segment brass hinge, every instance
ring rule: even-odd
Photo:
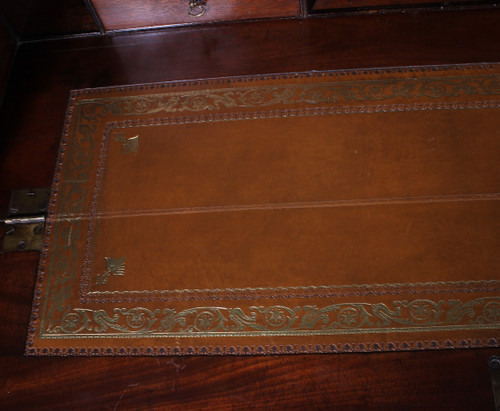
[[[33,250],[41,250],[50,189],[48,188],[38,188],[36,189],[27,189],[13,190],[11,194],[7,216],[4,220],[0,220],[5,224],[5,231],[2,243],[1,252]]]

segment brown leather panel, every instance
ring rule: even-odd
[[[140,147],[138,154],[123,155],[121,144],[112,141],[108,145],[106,173],[101,212],[115,213],[128,210],[155,210],[175,208],[231,206],[277,203],[292,203],[403,197],[438,196],[496,192],[498,188],[497,180],[484,178],[485,171],[500,175],[496,146],[497,125],[488,121],[495,109],[486,110],[414,111],[399,113],[339,114],[322,117],[320,121],[309,116],[233,121],[218,120],[198,123],[118,128],[127,139],[139,135]],[[135,187],[133,198],[123,187],[124,182]]]
[[[106,285],[96,286],[95,274],[90,276],[89,290],[99,291],[182,290],[186,288],[207,289],[320,286],[351,284],[473,280],[477,272],[493,274],[500,271],[499,259],[491,250],[498,246],[500,201],[455,201],[449,200],[443,203],[357,204],[346,203],[339,206],[316,208],[251,210],[109,218],[98,220],[96,237],[91,237],[95,247],[89,266],[94,274],[106,271],[105,257],[126,255],[126,277],[111,277]],[[247,295],[260,295],[248,290]],[[235,295],[227,290],[226,295]]]
[[[499,214],[498,66],[482,66],[328,73],[217,80],[77,91],[72,95],[53,188],[44,253],[40,266],[27,354],[121,354],[325,352],[488,346],[498,346],[500,296],[498,276]]]

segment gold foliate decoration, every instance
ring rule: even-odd
[[[86,335],[127,334],[175,336],[206,335],[225,335],[229,336],[246,335],[322,335],[375,333],[389,330],[403,332],[441,330],[488,328],[497,329],[500,325],[500,297],[486,297],[465,301],[455,299],[434,301],[429,299],[403,300],[394,301],[390,304],[378,303],[340,303],[321,307],[310,305],[288,307],[283,305],[263,306],[253,306],[246,310],[236,307],[199,306],[179,311],[173,308],[167,308],[151,310],[143,307],[125,308],[114,308],[110,314],[103,309],[97,310],[82,308],[76,308],[67,313],[58,325],[48,325],[43,336],[55,338],[64,335]]]
[[[114,137],[114,141],[117,142],[122,143],[122,146],[121,151],[124,153],[136,153],[138,152],[139,142],[139,135],[138,135],[131,137],[125,137],[123,133],[119,132],[120,133],[116,133]]]
[[[108,278],[110,275],[119,276],[124,276],[125,272],[125,257],[115,258],[105,257],[106,267],[106,271],[102,273],[97,275],[95,283],[98,285],[102,285],[107,283]]]

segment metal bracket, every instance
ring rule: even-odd
[[[500,411],[500,356],[493,356],[488,359],[488,364],[491,375],[493,392],[494,394],[495,406],[495,410]]]
[[[32,250],[40,250],[42,245],[43,235],[50,188],[38,188],[36,189],[29,189],[13,190],[11,194],[7,218],[3,220],[5,227],[5,233],[3,239],[1,252]]]

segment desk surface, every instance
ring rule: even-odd
[[[498,62],[499,11],[470,11],[397,15],[364,16],[214,25],[197,29],[183,28],[156,32],[27,43],[19,48],[1,116],[2,127],[0,177],[0,207],[6,209],[10,190],[14,188],[48,186],[52,177],[69,91],[78,88],[239,75],[333,69],[484,62]],[[0,255],[0,310],[3,319],[0,323],[1,380],[0,403],[6,409],[92,409],[98,407],[104,409],[156,408],[217,409],[265,407],[276,408],[330,408],[337,407],[442,409],[444,404],[451,409],[493,409],[493,399],[486,359],[499,351],[490,349],[359,354],[255,357],[95,358],[26,358],[22,357],[39,254],[27,252]]]

